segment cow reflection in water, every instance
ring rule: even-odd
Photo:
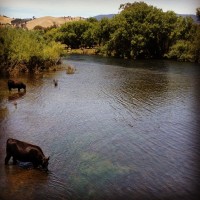
[[[11,138],[7,140],[6,148],[6,152],[5,165],[7,165],[11,157],[13,157],[13,164],[17,164],[17,161],[25,162],[29,162],[32,163],[34,168],[38,168],[40,167],[46,171],[48,171],[48,166],[49,156],[48,158],[44,156],[43,152],[40,147],[35,145],[31,144]]]
[[[26,92],[26,86],[23,82],[19,81],[8,80],[8,88],[10,92],[12,89],[16,89],[17,87],[18,91],[19,93],[20,91],[20,89],[24,89],[24,92]]]
[[[19,92],[17,93],[11,94],[8,96],[8,100],[11,101],[16,100],[25,95],[27,93],[25,92]]]

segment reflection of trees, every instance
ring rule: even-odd
[[[6,173],[2,175],[6,177],[1,182],[5,187],[4,191],[1,194],[2,199],[15,199],[16,197],[16,192],[19,199],[29,199],[33,199],[33,196],[35,196],[39,199],[44,199],[44,195],[48,200],[47,196],[49,195],[44,192],[47,184],[48,182],[49,177],[47,173],[43,173],[42,174],[40,170],[25,170],[20,168],[16,166],[7,166],[4,171]],[[40,190],[38,190],[38,184],[40,188]]]
[[[22,91],[24,92],[20,92],[14,93],[9,95],[8,98],[9,101],[16,100],[20,98],[26,94],[26,92]]]
[[[0,124],[1,122],[8,114],[8,108],[7,107],[1,108],[0,106]]]
[[[134,100],[145,102],[151,101],[161,97],[164,95],[167,90],[167,86],[168,82],[167,78],[164,74],[160,74],[158,75],[154,72],[147,70],[143,72],[140,71],[138,72],[133,71],[129,72],[128,76],[124,83],[121,85],[120,90],[128,102],[129,101],[130,103]]]
[[[0,78],[0,105],[3,103],[7,95],[8,90],[7,86],[7,82],[1,77]]]
[[[8,94],[7,83],[2,77],[0,77],[1,78],[3,79],[0,79],[0,124],[1,126],[1,122],[4,118],[5,117],[8,115],[8,109],[5,105],[5,102]]]
[[[136,62],[137,68],[127,68],[118,72],[116,84],[113,84],[111,90],[113,99],[122,105],[129,109],[136,108],[142,108],[146,107],[153,108],[157,101],[160,105],[160,103],[165,102],[168,89],[169,82],[167,74],[164,72],[166,69],[157,68],[156,64],[157,62],[153,62],[149,64],[149,68],[144,67],[144,62]],[[160,65],[164,65],[162,62]]]

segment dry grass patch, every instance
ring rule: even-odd
[[[66,70],[66,74],[74,74],[76,70],[76,68],[70,65],[68,65]]]

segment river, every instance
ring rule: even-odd
[[[196,199],[198,194],[200,169],[199,117],[200,99],[199,87],[200,79],[200,65],[192,63],[187,63],[159,60],[142,60],[136,61],[81,55],[72,55],[63,59],[63,63],[72,65],[76,67],[75,74],[68,75],[65,70],[33,76],[25,75],[18,78],[27,84],[27,92],[25,93],[14,90],[9,94],[7,87],[7,77],[1,76],[0,81],[0,200],[17,200],[54,199],[58,200],[69,199],[90,199],[95,200],[106,199],[147,199]],[[49,173],[36,169],[26,169],[19,164],[12,166],[12,159],[8,166],[4,165],[6,141],[9,137],[35,144],[41,147],[45,155],[50,156]],[[58,86],[54,88],[53,79],[58,79]]]

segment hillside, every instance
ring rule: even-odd
[[[15,27],[21,27],[25,28],[25,27],[30,30],[34,28],[36,26],[40,26],[44,28],[50,27],[54,25],[59,26],[67,22],[73,21],[84,20],[84,18],[80,17],[70,17],[72,16],[64,17],[54,17],[48,16],[32,19],[15,19],[4,16],[0,16],[0,25],[4,25],[9,24],[14,26]]]
[[[43,17],[37,18],[27,22],[26,25],[26,27],[30,30],[34,28],[36,26],[41,26],[45,28],[50,27],[54,25],[59,26],[65,23],[70,21],[74,21],[83,20],[83,18],[79,17],[69,17],[71,16],[65,17],[56,17],[47,16]]]
[[[11,24],[11,22],[13,19],[5,16],[1,16],[0,14],[0,24]]]
[[[184,14],[177,14],[178,16],[185,17],[191,17],[194,21],[196,23],[200,24],[200,21],[196,15]]]
[[[97,20],[101,20],[103,18],[109,18],[109,19],[115,16],[117,14],[106,14],[102,15],[98,15],[93,17],[97,19]]]

